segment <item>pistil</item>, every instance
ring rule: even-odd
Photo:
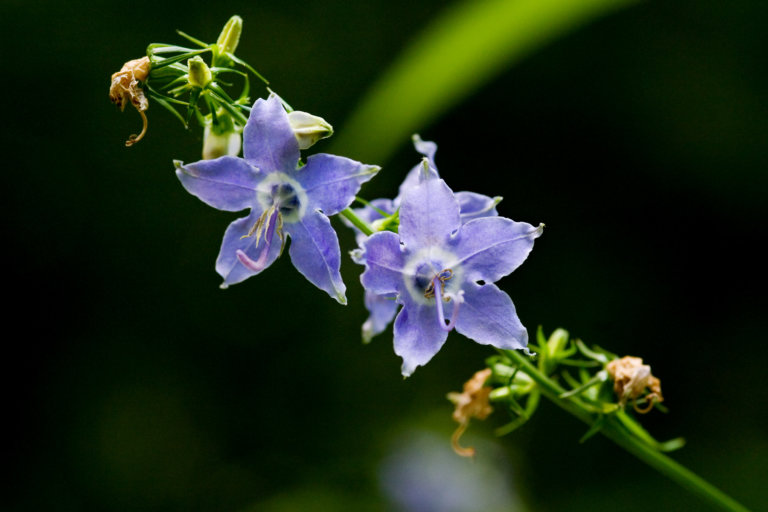
[[[443,307],[443,301],[450,302],[450,297],[444,297],[444,281],[448,280],[452,274],[446,278],[440,277],[443,276],[445,271],[443,271],[434,278],[430,286],[433,287],[438,317],[438,322],[440,326],[444,331],[449,332],[454,328],[458,315],[461,300],[453,300],[453,310],[450,321],[447,325],[445,322]]]

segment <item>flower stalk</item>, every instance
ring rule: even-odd
[[[700,498],[721,510],[733,512],[750,512],[745,507],[691,471],[631,433],[616,415],[596,415],[592,408],[576,396],[564,396],[567,391],[537,368],[519,351],[500,351],[512,363],[535,382],[540,393],[556,405],[590,426],[590,430],[597,427],[602,434],[622,448]]]

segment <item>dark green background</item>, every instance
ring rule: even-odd
[[[388,332],[363,347],[358,330],[365,317],[357,267],[346,257],[341,265],[351,305],[343,308],[303,280],[284,256],[268,272],[223,292],[213,266],[224,229],[236,215],[215,211],[186,193],[174,177],[171,159],[197,160],[201,142],[156,106],[149,108],[150,130],[145,140],[128,150],[122,142],[141,125],[135,112],[118,113],[107,99],[109,76],[127,60],[141,56],[148,42],[179,42],[176,27],[210,41],[233,12],[246,19],[239,53],[270,78],[274,88],[297,108],[324,116],[339,132],[362,95],[400,51],[444,6],[438,1],[134,2],[5,2],[0,6],[4,110],[5,338],[3,397],[7,478],[0,508],[12,510],[399,510],[379,485],[380,464],[404,446],[418,460],[421,454],[405,442],[416,432],[432,432],[446,452],[452,425],[445,393],[459,388],[491,352],[453,333],[436,359],[403,382]],[[684,435],[689,444],[673,456],[754,510],[766,510],[768,454],[765,258],[768,129],[768,8],[764,2],[648,2],[594,22],[526,58],[420,133],[439,144],[437,165],[452,188],[505,196],[500,214],[548,226],[526,264],[501,282],[529,329],[564,327],[588,342],[644,358],[661,379],[670,414],[651,413],[643,421],[660,438]],[[532,511],[703,510],[705,506],[602,438],[577,444],[585,428],[546,402],[525,428],[481,450],[476,465],[456,458],[469,471],[498,455],[512,468],[511,484]],[[418,157],[404,139],[399,152],[361,193],[367,198],[390,195]],[[503,412],[472,428],[466,442],[477,442],[506,420]],[[340,233],[344,252],[353,246],[349,232]]]

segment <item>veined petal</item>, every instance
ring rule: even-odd
[[[256,272],[246,267],[237,257],[237,251],[241,250],[252,260],[257,261],[266,247],[266,236],[261,236],[257,245],[257,236],[252,236],[244,238],[259,219],[259,212],[252,211],[250,215],[232,222],[226,230],[216,264],[216,270],[224,279],[222,288],[238,283],[252,276],[260,273],[261,271]],[[264,267],[262,271],[271,265],[280,254],[280,241],[273,239],[268,251]]]
[[[495,207],[503,199],[499,196],[491,197],[472,192],[462,191],[454,194],[460,206],[460,214],[463,225],[464,224],[477,218],[496,216],[499,215]]]
[[[308,207],[313,209],[319,208],[327,215],[334,215],[350,205],[363,183],[369,180],[381,169],[377,166],[371,166],[343,157],[327,154],[316,154],[308,158],[306,165],[294,173],[295,178],[302,186],[307,194],[310,203]]]
[[[364,253],[362,258],[366,268],[361,277],[361,282],[366,290],[379,295],[394,293],[398,293],[403,280],[402,275],[404,264],[404,256],[398,235],[388,231],[374,233],[363,244]]]
[[[399,233],[401,238],[408,248],[413,251],[423,247],[432,246],[442,246],[448,239],[460,226],[459,205],[450,188],[440,179],[429,179],[412,188],[405,191],[400,210],[400,222]]]
[[[259,99],[254,103],[247,123],[243,132],[243,152],[245,160],[267,174],[276,171],[286,172],[294,170],[298,164],[300,156],[299,145],[289,122],[289,118],[279,98],[275,95],[271,95],[267,100]]]
[[[464,301],[461,305],[456,322],[456,330],[465,336],[481,344],[491,345],[503,349],[524,349],[529,341],[527,331],[518,318],[513,302],[508,295],[493,284],[478,285],[474,283],[466,283],[463,289],[464,293],[463,297]]]
[[[229,211],[237,211],[254,206],[256,199],[255,190],[263,175],[255,168],[239,158],[231,156],[225,156],[212,160],[203,160],[185,165],[177,163],[176,175],[186,190],[207,204],[220,210]]]
[[[457,237],[451,241],[452,251],[458,258],[454,265],[463,269],[468,280],[475,281],[482,280],[491,283],[512,272],[525,260],[533,247],[534,240],[542,234],[543,226],[536,228],[527,223],[517,222],[501,217],[486,217],[473,220],[463,225]]]
[[[337,236],[331,225],[327,216],[317,211],[311,211],[295,222],[284,224],[284,230],[291,236],[291,241],[289,253],[292,261],[297,270],[316,286],[327,293],[341,304],[346,304],[345,287],[340,274],[340,249]]]
[[[393,295],[387,296],[377,295],[369,291],[365,291],[365,305],[370,314],[368,318],[362,326],[362,338],[365,343],[369,343],[373,337],[384,331],[394,318],[399,306]]]
[[[403,376],[410,376],[417,367],[424,365],[437,353],[446,341],[448,333],[440,327],[437,315],[437,308],[433,305],[421,305],[407,301],[395,320],[394,327],[394,352],[403,359],[402,372]]]

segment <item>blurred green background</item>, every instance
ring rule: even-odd
[[[173,174],[172,159],[197,160],[201,141],[155,105],[146,139],[129,150],[122,142],[141,125],[135,112],[118,113],[107,97],[110,75],[152,42],[181,42],[174,28],[211,41],[232,13],[246,20],[238,54],[256,66],[294,107],[323,116],[335,126],[338,140],[315,146],[367,160],[363,147],[343,147],[345,123],[379,75],[450,2],[405,0],[240,2],[28,2],[5,0],[0,8],[3,44],[6,298],[4,394],[7,468],[2,510],[204,511],[382,510],[465,510],[598,511],[705,510],[705,506],[602,438],[578,445],[585,428],[547,402],[523,429],[497,440],[491,430],[508,420],[503,412],[472,426],[465,440],[480,451],[474,464],[450,453],[451,406],[444,397],[482,366],[490,351],[454,334],[432,362],[403,381],[389,331],[364,347],[358,334],[365,314],[357,267],[346,257],[341,265],[351,305],[343,308],[303,280],[284,256],[266,273],[222,292],[214,265],[224,227],[238,215],[215,211],[184,192]],[[672,456],[754,510],[768,509],[768,422],[765,374],[766,258],[759,244],[768,238],[766,155],[768,148],[768,3],[739,0],[728,2],[645,2],[595,19],[528,54],[418,131],[438,144],[437,165],[452,188],[504,196],[499,213],[517,220],[548,225],[526,264],[501,282],[529,329],[563,327],[588,342],[644,358],[661,379],[670,414],[648,414],[643,423],[661,439],[684,435],[689,445]],[[390,196],[418,156],[404,137],[377,178],[362,189],[364,197]],[[352,248],[352,234],[340,229],[343,250]],[[416,107],[397,103],[392,111]]]

